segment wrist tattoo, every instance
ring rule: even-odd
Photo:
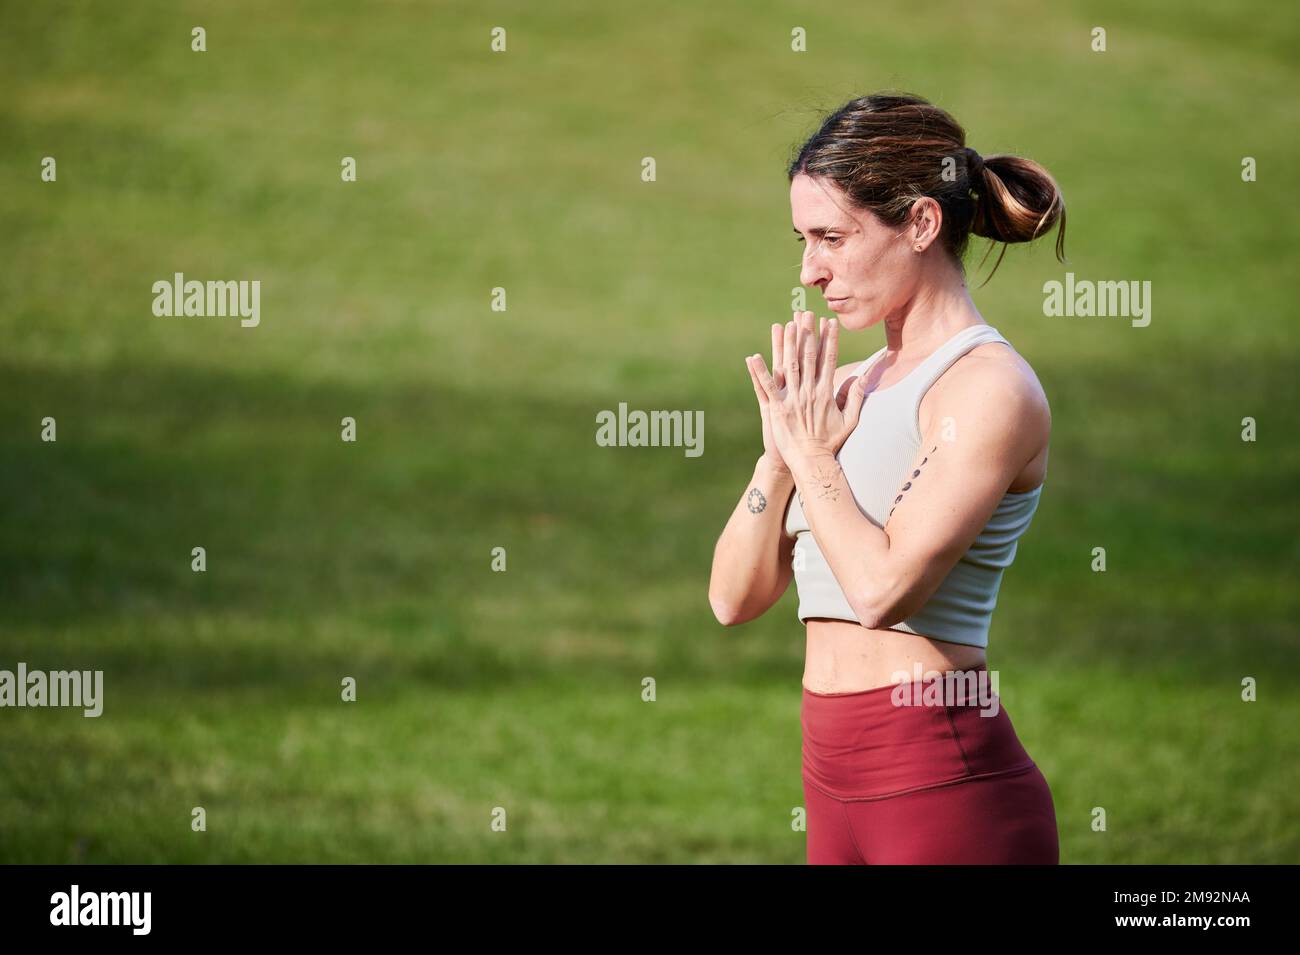
[[[911,473],[910,476],[903,486],[888,514],[886,520],[891,516],[898,503],[902,501],[905,494],[912,486],[913,480],[920,476],[921,470],[928,461],[929,455],[934,454],[938,446],[936,445],[923,459]]]
[[[814,477],[817,486],[819,498],[829,500],[833,502],[837,501],[841,490],[837,483],[843,474],[842,467],[837,463],[833,467],[818,465]]]
[[[747,496],[747,506],[749,511],[756,514],[764,511],[767,505],[767,499],[758,488],[754,487],[749,492]]]

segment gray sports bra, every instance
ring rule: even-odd
[[[962,329],[896,384],[868,393],[857,426],[836,456],[859,509],[874,525],[883,527],[918,458],[920,448],[919,407],[925,393],[950,365],[975,346],[988,342],[1010,343],[992,326],[981,324]],[[1038,506],[1042,484],[1028,492],[1006,493],[984,529],[921,609],[890,629],[978,647],[987,647],[989,627],[1003,573],[1014,559],[1019,537],[1026,531]],[[797,493],[792,495],[785,516],[785,533],[795,537],[794,575],[799,597],[798,616],[801,622],[813,616],[858,621],[814,538]],[[887,350],[883,348],[864,361],[857,371],[860,375]]]

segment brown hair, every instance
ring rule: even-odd
[[[914,201],[923,196],[935,198],[942,210],[941,242],[960,266],[971,234],[987,238],[1004,244],[990,279],[1000,263],[1008,243],[1027,242],[1047,233],[1059,219],[1055,256],[1063,262],[1066,217],[1063,197],[1053,177],[1039,163],[1006,153],[983,157],[965,145],[965,131],[949,113],[920,97],[904,93],[879,93],[853,99],[826,117],[817,131],[800,146],[787,171],[791,181],[800,173],[833,181],[857,206],[869,210],[890,227],[903,224]]]

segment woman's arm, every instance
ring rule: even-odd
[[[784,595],[793,576],[792,562],[795,539],[784,534],[784,518],[796,480],[775,445],[766,394],[750,359],[745,360],[758,401],[763,433],[764,454],[759,458],[751,480],[732,513],[716,545],[709,589],[710,604],[718,621],[727,626],[745,623],[763,614]],[[783,366],[786,343],[786,325],[771,325],[773,365],[777,370],[774,381],[779,385],[784,382]],[[839,409],[845,406],[855,364],[834,370],[833,387]]]
[[[897,495],[887,531],[861,513],[835,456],[826,451],[794,459],[793,471],[811,531],[860,623],[872,629],[887,628],[908,618],[921,609],[987,524],[1014,477],[1037,452],[1043,412],[1029,387],[1016,387],[1004,368],[973,362],[954,375],[932,415],[932,425]]]
[[[780,599],[792,579],[792,552],[794,540],[784,534],[784,515],[796,482],[788,469],[771,462],[765,453],[758,460],[751,480],[732,513],[715,547],[709,590],[709,600],[716,618],[725,626],[740,624],[758,617]]]
[[[922,607],[984,527],[1016,474],[1036,453],[1051,419],[1042,401],[1026,383],[995,366],[974,362],[952,377],[932,415],[932,423],[909,477],[899,491],[887,532],[862,514],[834,455],[857,420],[857,413],[837,418],[822,389],[817,388],[816,348],[801,334],[797,346],[789,342],[786,353],[803,354],[803,360],[785,370],[790,386],[783,395],[765,371],[761,375],[772,403],[774,433],[791,468],[812,534],[859,621],[868,628],[887,627],[906,619]],[[830,327],[828,347],[833,358],[839,328]],[[810,386],[800,392],[801,380]]]

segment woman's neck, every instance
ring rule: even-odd
[[[916,293],[885,321],[887,352],[904,364],[921,361],[964,328],[984,322],[971,298],[963,277],[956,269],[947,269],[948,275],[935,276],[934,280],[920,284]]]

